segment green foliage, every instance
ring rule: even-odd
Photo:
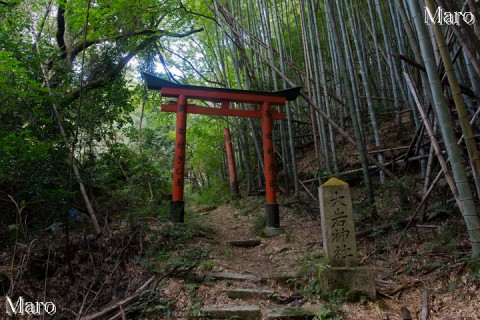
[[[200,302],[198,302],[190,308],[189,309],[187,313],[187,316],[190,317],[195,318],[203,316],[202,309],[201,311],[202,305]]]
[[[318,268],[329,265],[327,259],[323,253],[306,253],[298,262],[299,267],[296,278],[301,291],[305,296],[315,300],[321,299],[327,302],[327,303],[323,305],[321,310],[316,313],[314,319],[322,320],[326,319],[337,320],[343,319],[337,313],[342,303],[348,300],[347,295],[343,290],[335,290],[332,294],[327,294],[322,291],[317,275]]]
[[[441,199],[441,200],[430,203],[427,207],[425,211],[431,213],[431,219],[433,219],[438,216],[444,214],[452,216],[454,216],[455,210],[455,209],[451,203],[450,203],[445,199]]]
[[[338,308],[335,307],[330,305],[323,305],[321,309],[317,312],[315,314],[314,320],[340,320],[343,318],[335,313]]]
[[[299,268],[297,272],[297,277],[302,291],[304,295],[312,298],[316,298],[320,295],[321,291],[320,285],[317,278],[317,269],[319,265],[326,265],[326,257],[321,253],[312,253],[310,252],[303,255],[301,259],[298,262]]]
[[[154,205],[159,204],[162,194],[167,188],[166,179],[159,167],[144,154],[139,156],[126,146],[121,144],[118,144],[110,148],[109,152],[98,155],[95,165],[87,170],[92,180],[92,187],[100,190],[105,197],[106,205],[113,206],[123,205],[139,209],[148,204]]]
[[[193,197],[194,204],[199,205],[219,205],[227,202],[230,198],[228,186],[224,183],[220,181],[215,181],[207,188],[200,190],[198,194]]]
[[[205,235],[211,235],[215,233],[216,232],[212,226],[210,222],[210,221],[202,219],[197,215],[192,214],[188,214],[188,210],[185,216],[185,222],[190,228],[194,233],[195,236],[200,235],[198,236]]]
[[[175,308],[175,304],[173,301],[169,301],[159,297],[158,293],[152,293],[144,299],[142,299],[125,309],[125,313],[129,320],[130,319],[137,318],[140,313],[143,318],[147,318],[162,317],[162,319],[172,319]]]
[[[141,258],[139,262],[145,267],[153,272],[171,273],[180,268],[187,270],[191,270],[196,267],[208,257],[208,253],[199,248],[187,248],[186,245],[195,239],[193,230],[186,228],[177,228],[166,226],[156,231],[150,230],[145,256]]]
[[[49,101],[46,91],[36,77],[39,74],[34,71],[38,66],[35,59],[28,60],[28,56],[23,56],[21,40],[11,51],[0,51],[0,190],[5,195],[1,202],[8,202],[7,194],[19,202],[23,200],[26,204],[25,213],[28,217],[27,223],[44,226],[50,218],[57,218],[63,210],[67,209],[67,201],[70,196],[67,178],[69,174],[67,153],[55,133],[56,128],[51,118],[51,109],[48,105]],[[11,223],[15,221],[15,210],[12,202],[2,204],[6,209],[5,214],[0,217],[0,223]],[[7,44],[9,40],[4,36],[0,36],[0,47]],[[9,24],[2,26],[8,29]]]
[[[405,186],[411,186],[413,182],[410,176],[405,176],[399,177],[401,178],[386,181],[380,188],[377,193],[382,197],[383,201],[378,204],[379,209],[388,208],[398,208],[400,212],[404,211],[408,211],[408,206],[407,208],[409,192],[405,190]],[[403,215],[394,215],[399,219],[403,219]]]
[[[453,281],[449,283],[448,288],[449,291],[454,291],[461,283],[461,279],[460,277],[456,277]]]
[[[437,237],[431,242],[430,246],[434,248],[443,250],[454,253],[459,251],[459,247],[461,240],[461,236],[463,231],[463,227],[459,221],[456,221],[456,223],[450,223],[442,226],[437,229]]]
[[[264,230],[266,226],[266,218],[264,214],[257,214],[254,219],[252,229],[253,227],[253,232],[254,234],[262,237],[266,237],[265,230]]]
[[[223,158],[225,153],[223,148],[224,142],[223,130],[225,126],[224,121],[215,118],[203,116],[192,116],[189,120],[189,125],[187,135],[188,139],[187,154],[190,153],[188,161],[188,167],[195,172],[197,183],[191,187],[198,189],[199,193],[220,182],[223,178],[219,169],[223,167]]]
[[[198,288],[198,284],[194,283],[186,283],[184,286],[187,291],[191,293],[197,290]]]
[[[256,197],[254,198],[250,198],[249,201],[241,203],[242,204],[237,206],[240,208],[239,214],[245,216],[247,216],[251,214],[256,214],[264,205],[264,199],[261,197]]]
[[[201,269],[208,272],[208,271],[212,271],[215,265],[214,264],[212,261],[208,260],[209,261],[205,261],[200,264],[200,269]]]
[[[142,153],[127,152],[131,147],[126,136],[135,142],[138,135],[131,116],[135,106],[141,101],[141,86],[135,86],[137,74],[122,73],[124,65],[143,41],[155,35],[162,36],[163,44],[172,45],[180,43],[176,33],[184,33],[196,27],[198,19],[176,3],[151,0],[139,2],[125,1],[98,1],[89,7],[85,1],[60,1],[51,7],[49,2],[41,0],[30,2],[14,2],[0,6],[0,179],[1,207],[7,207],[8,213],[0,218],[1,223],[14,220],[15,211],[5,195],[27,202],[25,212],[30,220],[45,223],[73,204],[82,207],[77,198],[78,185],[68,168],[73,160],[80,168],[81,177],[89,196],[95,196],[101,209],[136,207],[137,213],[145,206],[144,214],[155,211],[155,205],[167,187],[167,168],[171,173],[171,159],[164,161],[173,149],[173,144],[164,143],[169,138],[154,126],[146,128],[142,137]],[[66,149],[51,109],[54,103],[59,111],[66,139],[72,150]],[[65,29],[56,18],[58,7],[64,9]],[[59,47],[59,38],[65,39],[66,51]],[[49,90],[42,71],[42,66],[47,73]],[[74,151],[75,159],[69,160],[70,150]],[[156,48],[146,48],[147,55]],[[126,128],[130,129],[131,136],[125,133]],[[195,8],[200,4],[192,2]]]

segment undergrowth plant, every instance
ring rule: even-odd
[[[320,264],[325,264],[326,260],[325,256],[321,253],[309,253],[304,254],[298,262],[299,268],[297,271],[297,277],[300,287],[300,291],[307,297],[312,299],[316,299],[320,297],[321,292],[321,288],[319,283],[317,279],[317,269]]]
[[[191,195],[186,195],[186,198],[196,205],[213,205],[217,206],[229,202],[230,198],[230,191],[227,183],[226,183],[220,179],[214,179],[214,181],[211,181],[209,185],[203,188],[194,190],[191,191]]]
[[[266,225],[266,218],[264,214],[257,214],[253,222],[253,226],[252,226],[254,234],[262,237],[266,237],[265,229]]]
[[[321,309],[315,313],[314,320],[342,320],[343,318],[337,314],[337,308],[333,307],[329,305],[323,305]]]

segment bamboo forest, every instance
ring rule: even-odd
[[[0,244],[0,319],[10,319],[377,319],[381,320],[480,319],[480,16],[480,1],[469,0],[0,0]]]

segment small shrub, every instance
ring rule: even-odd
[[[255,219],[253,223],[253,230],[254,234],[263,237],[267,236],[266,235],[264,230],[266,226],[266,219],[265,215],[259,214],[255,217]]]
[[[209,261],[205,261],[200,264],[200,269],[204,270],[205,271],[212,271],[214,267],[214,263],[212,261],[208,260]]]
[[[190,293],[192,293],[198,289],[198,285],[194,283],[186,283],[184,286],[186,290]]]
[[[201,189],[199,193],[192,195],[192,202],[196,205],[208,205],[217,206],[226,203],[230,202],[230,191],[227,184],[221,181],[213,181],[209,187]]]
[[[321,292],[321,288],[319,282],[317,278],[317,269],[319,265],[327,265],[326,258],[323,254],[319,253],[306,253],[299,261],[299,268],[297,272],[297,278],[301,288],[300,289],[305,296],[316,298],[320,296]]]
[[[315,314],[314,320],[341,320],[342,318],[338,315],[336,314],[336,310],[330,306],[328,305],[323,305],[321,309]]]

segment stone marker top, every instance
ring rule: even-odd
[[[345,182],[339,179],[332,177],[334,178],[330,178],[327,182],[325,182],[322,186],[328,187],[329,186],[337,186],[344,185],[348,186],[348,183]]]

